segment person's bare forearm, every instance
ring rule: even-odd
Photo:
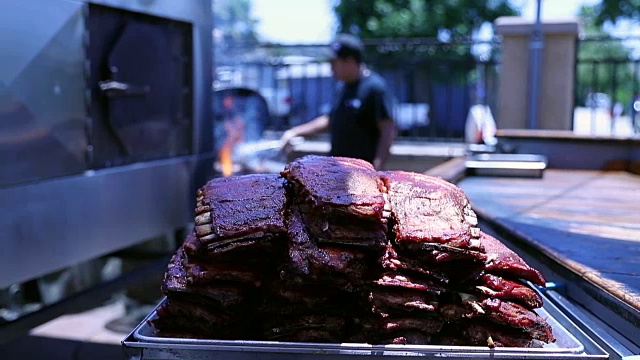
[[[376,154],[373,163],[375,169],[379,170],[383,169],[390,154],[390,149],[395,139],[396,135],[396,130],[395,125],[392,120],[387,120],[382,122],[378,124],[380,131],[380,138],[377,145]]]
[[[308,122],[294,127],[286,131],[289,139],[299,136],[308,136],[316,134],[321,132],[327,130],[329,123],[329,119],[327,115],[322,115]]]

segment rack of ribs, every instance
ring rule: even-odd
[[[158,309],[158,317],[152,321],[157,332],[170,336],[229,339],[316,342],[366,342],[374,344],[425,344],[528,347],[554,342],[551,326],[535,312],[542,304],[542,299],[525,281],[545,285],[544,277],[498,240],[481,231],[469,201],[461,189],[447,181],[421,174],[399,171],[378,172],[366,161],[341,157],[306,156],[287,164],[281,174],[255,174],[212,179],[197,192],[195,226],[169,263],[162,287],[167,299]]]

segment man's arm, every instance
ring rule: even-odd
[[[287,146],[291,140],[296,137],[302,137],[317,134],[324,131],[328,130],[329,126],[329,115],[321,115],[316,118],[306,123],[301,124],[290,129],[284,132],[281,138],[281,143],[283,147]]]
[[[374,168],[378,170],[382,170],[389,156],[390,152],[390,148],[395,138],[397,133],[396,128],[394,122],[390,119],[386,119],[378,122],[378,127],[380,132],[380,136],[376,150],[376,154],[373,163]]]

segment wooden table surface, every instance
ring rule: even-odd
[[[534,245],[567,267],[621,299],[640,311],[640,176],[625,172],[614,172],[575,170],[560,170],[546,169],[543,178],[464,177],[457,183],[465,192],[471,201],[475,210],[483,217],[498,222],[515,232],[524,236]]]

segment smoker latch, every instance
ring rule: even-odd
[[[148,85],[138,86],[116,81],[112,80],[106,80],[98,83],[100,90],[108,96],[144,96],[150,92],[150,88]]]

